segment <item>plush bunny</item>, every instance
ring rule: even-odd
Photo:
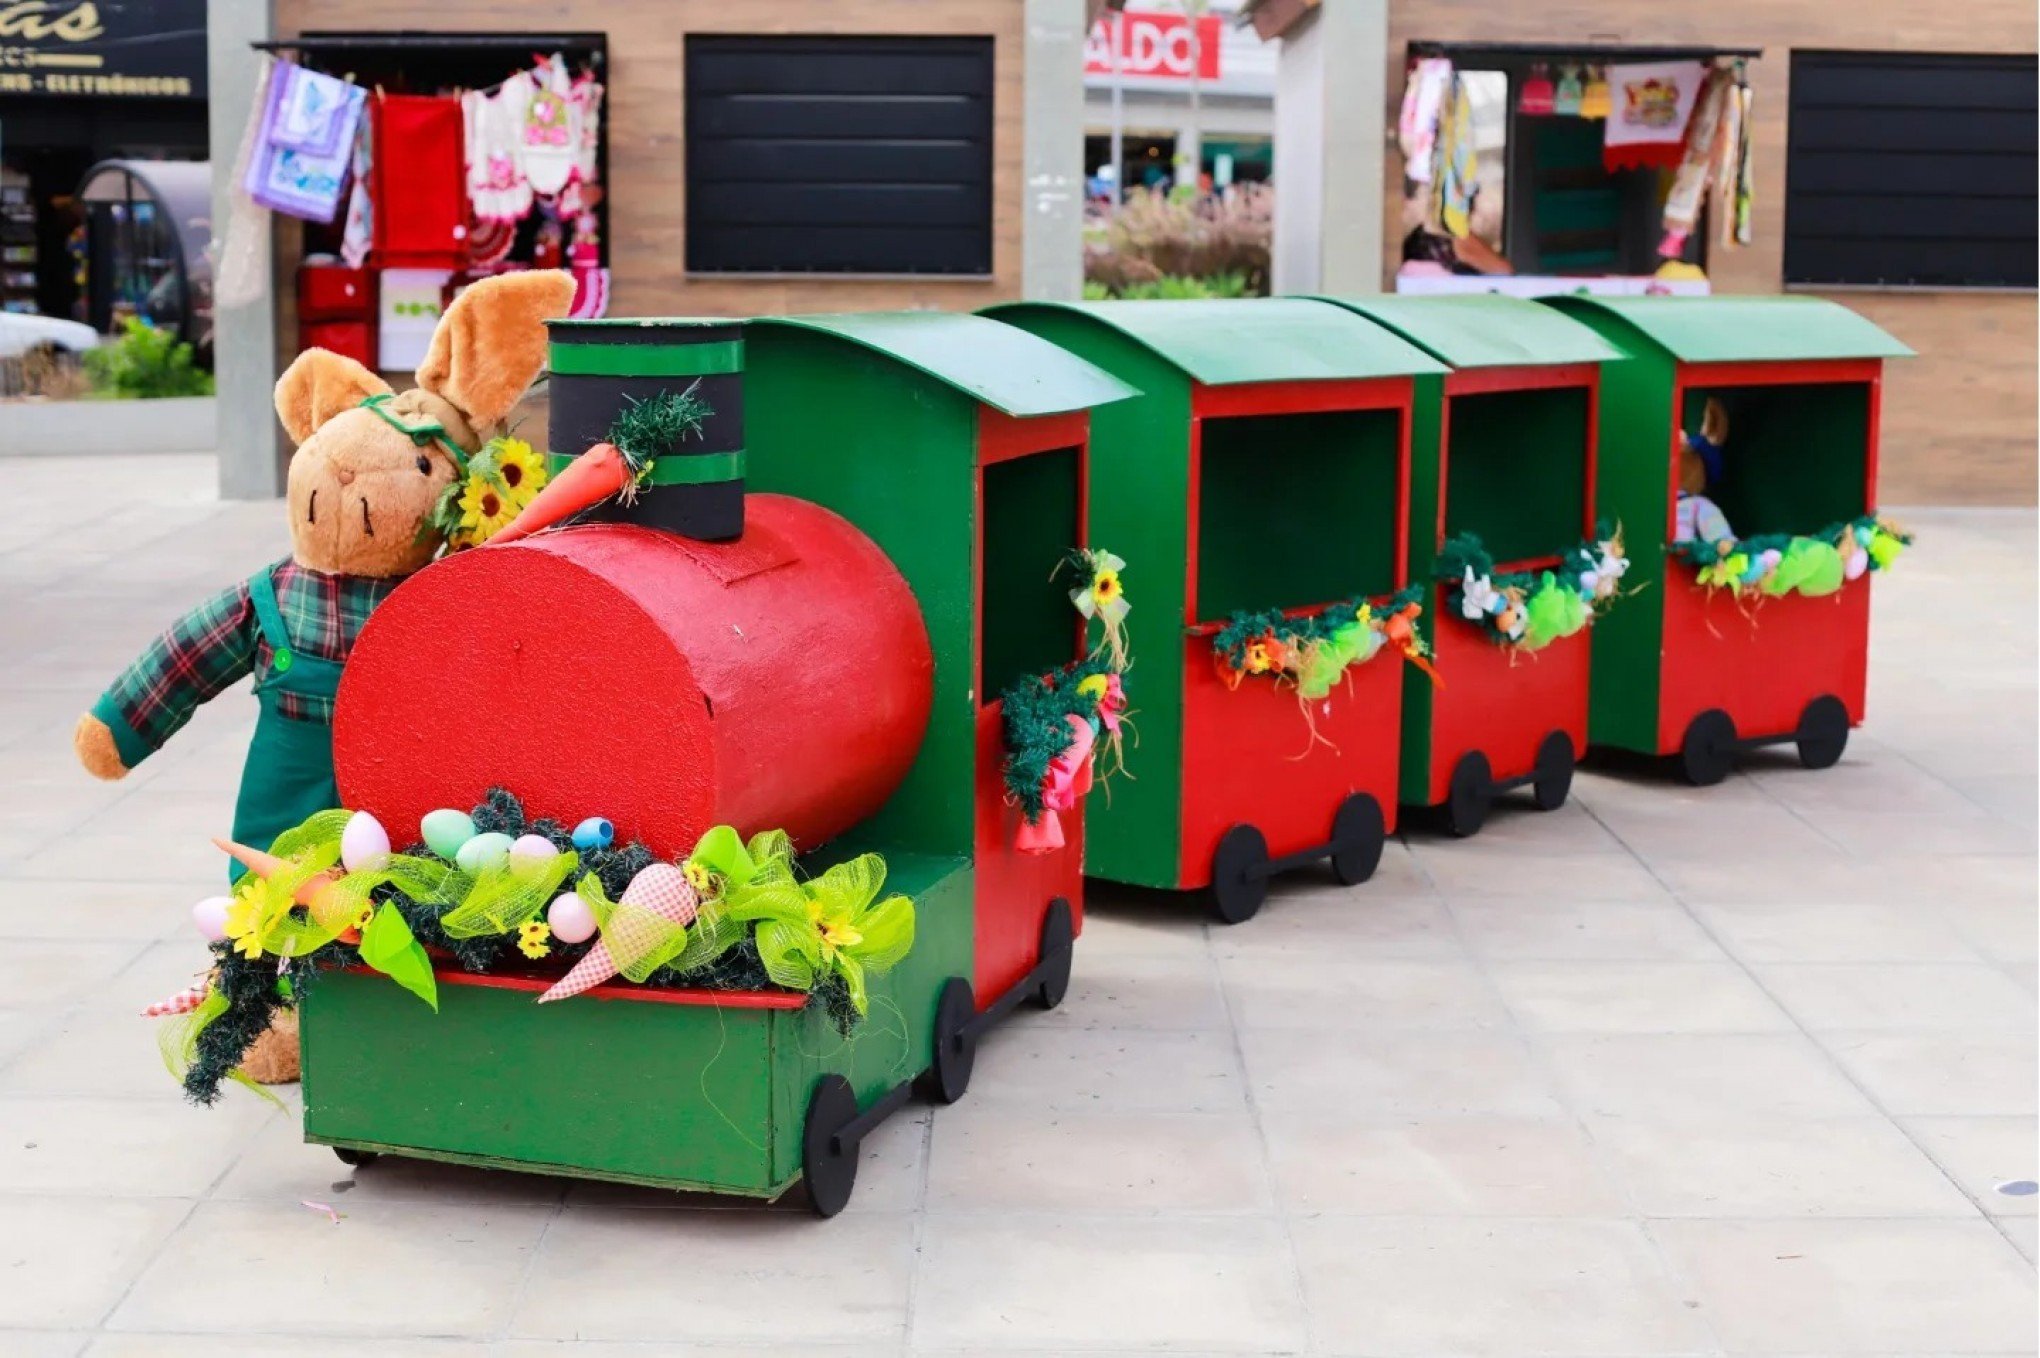
[[[1727,412],[1719,398],[1709,398],[1705,404],[1701,431],[1697,434],[1679,433],[1675,439],[1678,474],[1675,541],[1701,541],[1715,544],[1734,537],[1730,523],[1707,492],[1717,488],[1722,478],[1723,450],[1730,432]]]
[[[412,390],[398,394],[356,361],[316,348],[299,355],[276,384],[275,407],[296,447],[287,478],[293,554],[212,597],[169,629],[117,679],[77,725],[73,742],[82,765],[98,778],[119,779],[186,723],[198,706],[252,672],[261,713],[245,766],[232,829],[235,841],[260,847],[313,812],[339,805],[331,754],[331,718],[341,667],[370,612],[409,574],[431,562],[441,543],[427,524],[437,501],[539,373],[546,359],[545,321],[565,314],[575,291],[570,274],[547,270],[498,276],[470,286],[442,316]]]

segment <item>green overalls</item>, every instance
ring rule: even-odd
[[[268,569],[249,579],[250,592],[261,634],[273,651],[269,671],[253,686],[260,710],[241,780],[233,824],[233,837],[238,843],[266,850],[277,836],[317,812],[340,806],[334,770],[331,723],[286,717],[278,705],[282,694],[331,700],[336,696],[343,667],[339,662],[297,652],[291,646]],[[236,861],[229,866],[230,884],[247,870]]]

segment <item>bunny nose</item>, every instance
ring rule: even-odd
[[[336,478],[341,486],[350,485],[355,478],[355,473],[350,469],[343,469],[337,471]]]

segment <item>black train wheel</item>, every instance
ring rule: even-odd
[[[1042,925],[1038,965],[1043,970],[1034,997],[1043,1009],[1053,1010],[1061,1003],[1068,990],[1072,971],[1075,935],[1073,911],[1068,900],[1057,896],[1050,903]]]
[[[1469,837],[1478,833],[1485,823],[1495,795],[1491,766],[1485,755],[1479,751],[1471,751],[1460,758],[1454,766],[1448,785],[1447,799],[1443,807],[1443,821],[1448,833],[1457,838]]]
[[[1341,885],[1356,885],[1370,879],[1379,865],[1386,839],[1385,819],[1380,804],[1371,795],[1360,793],[1347,797],[1340,805],[1333,819],[1331,866],[1334,877]]]
[[[919,1081],[923,1094],[941,1104],[953,1104],[967,1092],[974,1066],[976,1042],[969,1029],[977,1011],[971,984],[962,977],[952,976],[945,981],[939,994],[935,1018],[932,1064]]]
[[[1224,924],[1238,924],[1252,918],[1264,902],[1268,887],[1266,868],[1269,858],[1265,838],[1257,828],[1247,823],[1232,827],[1223,835],[1214,854],[1211,873],[1211,891],[1214,914]]]
[[[1562,807],[1567,801],[1576,765],[1576,758],[1571,738],[1563,731],[1552,731],[1541,742],[1535,759],[1532,783],[1533,802],[1540,811],[1554,811]]]
[[[808,1106],[803,1133],[802,1169],[812,1209],[821,1218],[833,1217],[846,1206],[855,1185],[859,1146],[838,1135],[858,1117],[857,1100],[848,1080],[838,1074],[826,1074],[817,1083]]]
[[[1738,736],[1733,720],[1726,712],[1719,709],[1709,709],[1696,716],[1685,730],[1677,760],[1678,771],[1685,781],[1694,786],[1710,786],[1721,783],[1731,770]]]
[[[1835,695],[1823,695],[1811,701],[1801,714],[1795,736],[1796,749],[1802,766],[1811,770],[1827,769],[1837,763],[1845,750],[1849,734],[1849,721],[1845,705]]]
[[[380,1152],[362,1150],[334,1145],[333,1152],[342,1163],[357,1168],[372,1164],[380,1158]]]

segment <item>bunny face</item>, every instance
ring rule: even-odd
[[[443,491],[459,474],[453,456],[436,436],[411,436],[363,405],[336,415],[300,447],[290,463],[287,494],[295,559],[308,567],[327,573],[380,577],[408,574],[429,563],[439,543],[422,530]],[[428,394],[414,390],[395,397],[383,409],[404,422],[419,427],[432,418],[418,398]],[[476,451],[474,446],[462,446],[464,455]]]
[[[277,383],[275,407],[298,448],[290,464],[287,492],[295,560],[324,573],[374,577],[400,576],[424,567],[438,550],[438,538],[421,531],[445,488],[459,475],[454,450],[464,459],[481,449],[487,431],[502,420],[542,368],[545,358],[544,322],[565,312],[575,290],[571,276],[555,270],[490,278],[466,290],[443,315],[413,389],[396,395],[380,378],[353,360],[314,348],[298,357]]]

